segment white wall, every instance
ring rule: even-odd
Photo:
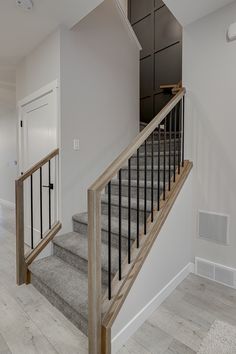
[[[61,150],[62,190],[62,213],[63,231],[70,231],[72,227],[72,214],[87,210],[87,188],[104,169],[130,142],[139,129],[139,48],[131,30],[119,11],[115,1],[106,0],[89,15],[72,31],[62,27],[51,35],[37,48],[20,63],[17,69],[17,101],[21,99],[56,79],[60,80],[61,108]],[[73,138],[80,138],[80,150],[76,152],[73,148]]]
[[[16,97],[17,101],[22,99],[36,91],[51,82],[55,80],[60,78],[60,30],[57,30],[49,36],[33,51],[20,62],[17,68],[16,77]]]
[[[189,155],[193,160],[195,168],[194,179],[195,203],[195,254],[200,257],[232,267],[236,267],[236,205],[235,201],[236,195],[236,165],[235,160],[236,142],[235,138],[236,122],[235,88],[236,82],[236,42],[226,43],[226,32],[229,24],[236,21],[236,2],[222,9],[188,26],[184,30],[183,69],[183,80],[188,92],[187,97],[186,128],[187,148]],[[197,213],[199,209],[230,215],[230,246],[224,246],[197,239]]]
[[[71,230],[71,216],[75,213],[87,210],[87,189],[104,170],[107,165],[128,145],[139,130],[139,49],[119,14],[118,9],[113,1],[106,0],[72,31],[62,31],[61,52],[61,81],[62,157],[62,192],[63,222],[64,230]],[[80,138],[80,151],[73,151],[73,138]]]
[[[192,172],[191,172],[178,197],[160,233],[155,242],[153,247],[142,268],[116,320],[112,329],[113,346],[114,352],[121,346],[128,337],[132,335],[160,304],[160,299],[163,299],[164,294],[157,296],[167,285],[170,282],[185,268],[183,274],[173,282],[173,286],[183,279],[182,277],[187,275],[190,270],[188,266],[193,260],[192,238],[193,230],[193,198],[192,194],[193,186]]]
[[[17,123],[15,106],[9,107],[10,106],[5,107],[0,101],[0,172],[0,201],[10,205],[15,203],[15,181],[17,174],[17,167],[14,163],[17,159],[17,143],[16,145],[17,138],[16,127]]]

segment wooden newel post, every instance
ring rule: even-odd
[[[89,354],[101,354],[101,303],[102,299],[101,284],[101,197],[100,193],[93,190],[88,190],[88,320]]]
[[[23,285],[26,281],[26,266],[24,254],[24,188],[23,181],[17,181],[15,182],[16,208],[16,280],[18,285]]]

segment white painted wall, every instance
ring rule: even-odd
[[[236,2],[188,26],[184,30],[183,69],[183,80],[188,92],[187,97],[186,128],[187,150],[194,163],[195,168],[194,179],[195,203],[195,254],[202,258],[236,268],[236,205],[235,201],[236,193],[236,166],[235,161],[236,141],[235,137],[236,125],[236,110],[235,97],[236,71],[235,67],[236,59],[236,42],[226,43],[226,32],[230,23],[235,22]],[[230,215],[230,246],[224,246],[197,239],[197,213],[199,209]]]
[[[163,0],[164,2],[182,25],[185,26],[223,7],[236,0],[178,0]]]
[[[11,205],[15,203],[15,179],[17,175],[17,167],[14,163],[17,159],[17,134],[16,130],[17,120],[15,105],[5,107],[5,105],[0,102],[0,172],[0,202],[2,202]],[[10,94],[15,97],[14,93]]]
[[[159,235],[136,280],[116,320],[112,329],[113,346],[114,352],[132,335],[151,314],[160,303],[164,296],[168,295],[168,291],[174,290],[172,286],[176,286],[190,270],[189,264],[193,261],[192,237],[193,231],[193,198],[192,194],[193,188],[193,180],[191,172],[176,201]],[[161,294],[160,293],[177,275],[177,277],[165,292]]]
[[[87,189],[121,151],[128,145],[139,130],[139,50],[137,44],[131,38],[114,2],[106,0],[76,27],[73,31],[62,30],[61,53],[61,83],[62,155],[61,165],[62,169],[63,226],[65,230],[71,230],[71,216],[75,213],[87,210]],[[80,138],[80,151],[73,151],[73,138]]]
[[[60,80],[60,30],[58,29],[49,36],[33,51],[20,62],[17,68],[16,75],[16,97],[17,101],[22,100],[22,99],[38,90],[44,86],[57,79]]]

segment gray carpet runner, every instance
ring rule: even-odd
[[[49,257],[36,261],[29,267],[32,274],[32,284],[56,307],[73,323],[86,335],[88,331],[88,282],[87,274],[88,262],[88,242],[87,238],[88,220],[88,213],[82,213],[72,216],[73,226],[73,232],[55,237],[53,244],[53,255]],[[115,275],[118,269],[118,264],[119,208],[119,182],[117,177],[111,181],[111,211],[112,249],[111,253],[112,261],[112,274]],[[102,200],[102,281],[105,291],[108,281],[108,252],[107,248],[108,234],[108,200],[107,189],[105,189]],[[128,167],[127,165],[122,168],[122,197],[121,201],[122,223],[122,256],[124,260],[127,253],[128,225]],[[135,154],[131,159],[131,239],[135,241],[137,230],[136,222],[137,218],[137,155]],[[141,146],[139,155],[140,173],[139,193],[140,195],[140,219],[141,225],[144,221],[144,164],[145,158],[144,151],[144,146]],[[149,214],[151,210],[151,142],[147,141],[147,210]],[[158,136],[154,133],[154,205],[156,205],[157,199],[158,149]],[[163,175],[163,156],[164,144],[161,140],[161,167],[160,172],[161,182],[160,186],[162,191],[164,186]],[[173,148],[173,143],[169,145],[168,139],[166,145],[167,151],[171,145],[170,163],[172,172],[174,159]],[[168,180],[169,162],[169,155],[166,160],[166,181]]]

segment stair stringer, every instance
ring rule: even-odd
[[[182,202],[188,204],[182,200],[183,196],[188,195],[187,201],[191,203],[192,198],[189,194],[191,190],[191,176],[189,177],[192,167],[192,163],[185,160],[185,164],[176,180],[167,196],[166,201],[162,203],[160,212],[156,214],[153,224],[150,224],[149,229],[150,230],[147,236],[142,235],[140,239],[140,248],[138,251],[134,245],[132,252],[132,259],[136,259],[129,267],[125,261],[122,281],[120,282],[117,281],[117,276],[114,278],[112,287],[114,296],[110,302],[105,300],[108,297],[104,296],[103,311],[104,315],[102,323],[102,338],[103,348],[107,348],[101,353],[115,353],[119,348],[129,337],[136,329],[135,318],[140,311],[149,302],[145,299],[142,305],[137,300],[141,293],[135,293],[135,289],[141,284],[141,289],[147,289],[150,280],[152,283],[155,278],[155,271],[149,272],[148,280],[144,281],[143,276],[145,273],[145,267],[148,262],[148,255],[160,246],[157,242],[159,236],[163,238],[163,227],[169,214],[174,206],[174,211],[178,216],[179,204]],[[187,263],[191,262],[191,235],[188,235],[188,252],[187,257],[189,261]],[[192,208],[189,206],[181,209],[192,214]],[[183,192],[178,199],[178,205],[175,205],[176,200],[183,187]],[[163,288],[169,281],[168,274],[164,281]],[[176,265],[175,267],[178,274],[182,267]],[[188,183],[184,186],[187,179],[188,178]],[[170,278],[175,277],[174,273]],[[169,257],[167,252],[166,257]]]

